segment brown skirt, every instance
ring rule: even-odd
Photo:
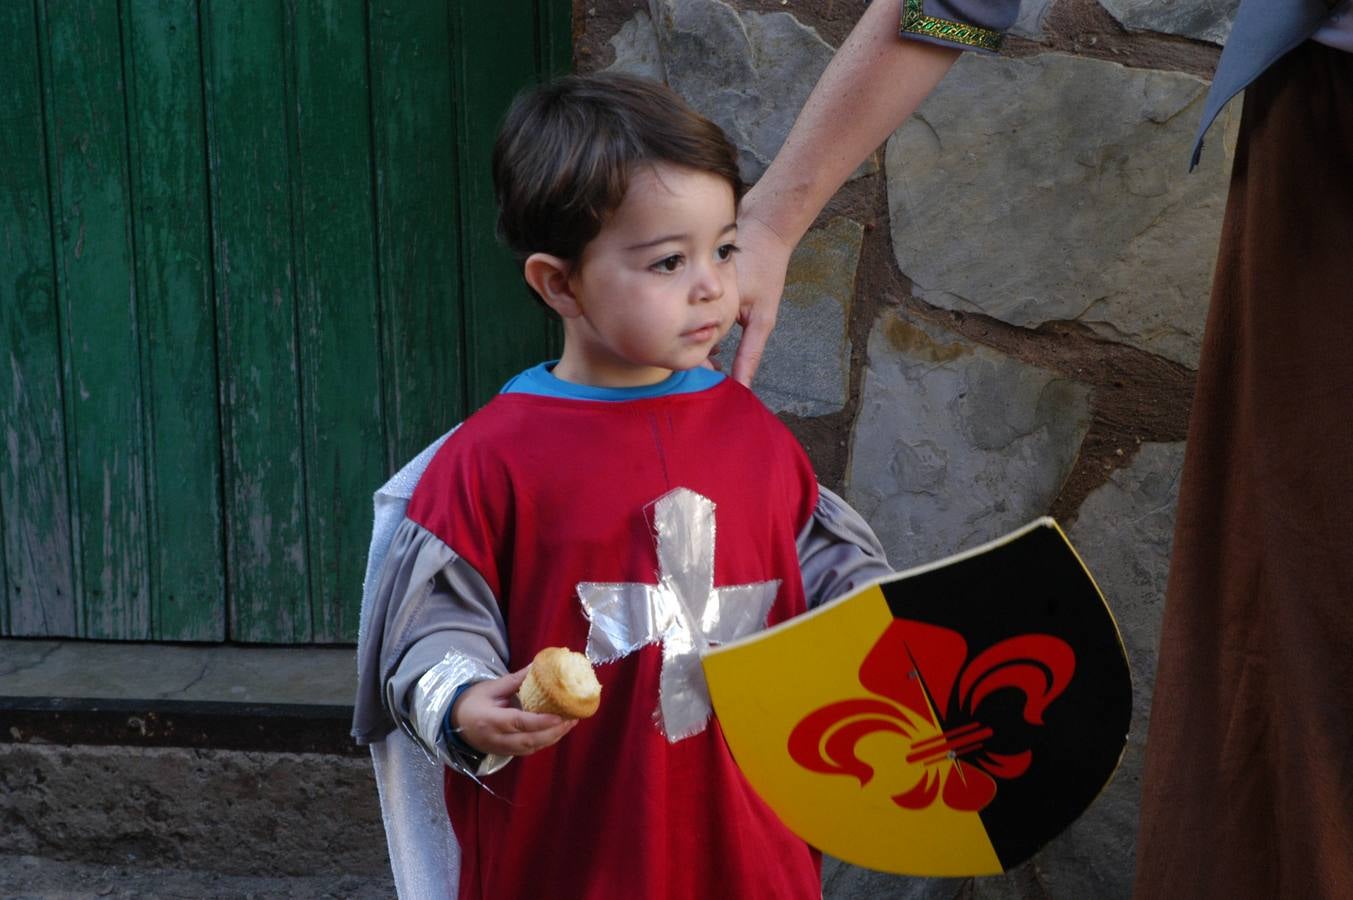
[[[1308,42],[1277,63],[1247,91],[1188,436],[1147,748],[1137,856],[1137,898],[1353,898],[1353,55]]]

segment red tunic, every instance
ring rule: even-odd
[[[499,395],[451,436],[429,467],[411,501],[407,515],[467,559],[499,599],[507,626],[511,671],[526,665],[540,648],[555,645],[584,650],[589,629],[575,589],[581,581],[655,583],[658,565],[648,506],[676,487],[687,487],[716,503],[715,587],[781,580],[769,621],[773,624],[806,611],[795,542],[816,504],[816,482],[809,462],[787,429],[745,388],[727,379],[702,392],[610,403],[516,394]],[[820,857],[789,831],[752,790],[733,761],[716,721],[695,736],[671,744],[655,723],[662,648],[650,645],[596,670],[603,689],[600,710],[553,747],[517,760],[484,781],[492,794],[448,770],[445,798],[462,853],[461,898],[783,898],[820,897]]]

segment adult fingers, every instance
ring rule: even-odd
[[[733,361],[732,377],[749,388],[762,360],[767,342],[775,324],[776,313],[773,307],[768,312],[765,308],[768,304],[763,302],[754,306],[748,315],[742,336]]]

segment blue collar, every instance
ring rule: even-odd
[[[635,387],[603,387],[577,384],[559,379],[551,372],[557,360],[543,363],[528,369],[510,379],[501,389],[501,393],[523,393],[551,397],[603,401],[621,401],[698,392],[716,385],[726,378],[723,374],[703,367],[674,372],[667,378],[655,384]]]

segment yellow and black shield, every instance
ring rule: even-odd
[[[1056,523],[1046,517],[988,546],[881,581],[790,622],[705,654],[704,665],[713,704],[729,746],[748,780],[791,829],[817,848],[847,862],[887,872],[931,876],[999,874],[1027,859],[1083,812],[1111,777],[1125,748],[1131,710],[1131,680],[1118,627],[1092,577]]]

